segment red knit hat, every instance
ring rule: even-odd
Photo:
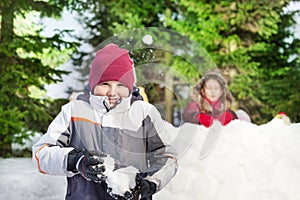
[[[102,82],[109,81],[118,81],[124,84],[131,91],[133,90],[133,86],[135,82],[135,76],[132,59],[130,58],[128,50],[120,48],[115,44],[109,44],[97,52],[92,64],[90,71],[89,80],[89,86],[92,91],[96,85]]]

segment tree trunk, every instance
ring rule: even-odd
[[[166,71],[165,78],[165,116],[165,120],[171,123],[173,123],[173,101],[174,97],[173,88],[173,77],[171,69],[168,69],[168,71]],[[171,62],[171,58],[172,54],[170,52],[166,52],[165,55],[165,61],[167,66],[170,67]],[[166,9],[166,18],[171,18],[171,11],[170,9]]]
[[[12,155],[12,151],[11,142],[7,143],[2,143],[0,146],[0,157],[10,157]]]
[[[1,33],[0,42],[3,43],[11,43],[13,40],[13,35],[14,11],[14,5],[12,1],[10,1],[4,4],[3,3],[3,7],[1,7],[1,20],[2,18],[1,25]]]
[[[0,6],[1,21],[0,44],[3,45],[3,48],[9,49],[9,45],[13,42],[13,38],[14,32],[13,33],[14,21],[14,5],[13,1],[9,1],[5,3],[2,3],[2,6]],[[1,138],[0,153],[0,157],[6,157],[11,156],[12,151],[11,144],[12,140],[11,139],[5,140],[6,137],[9,137],[4,133],[0,133]],[[7,55],[4,53],[0,53],[0,61],[1,65],[0,69],[1,71],[5,70],[1,67],[7,67],[8,63],[11,63],[12,58],[11,55]],[[8,133],[11,134],[15,134],[13,133]]]
[[[173,88],[173,77],[170,69],[166,72],[165,77],[165,120],[166,120],[171,123],[173,123],[173,101],[174,97]]]

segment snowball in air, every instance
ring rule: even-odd
[[[151,35],[145,35],[142,40],[144,44],[151,45],[153,43],[153,39]]]

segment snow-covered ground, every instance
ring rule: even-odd
[[[64,177],[52,176],[40,174],[33,166],[31,158],[12,158],[6,159],[0,158],[0,199],[3,200],[60,200],[64,199],[66,188],[66,182]]]
[[[255,199],[264,200],[300,200],[300,123],[296,123],[290,124],[282,119],[275,118],[266,124],[260,126],[240,120],[235,120],[224,127],[217,124],[211,128],[206,128],[202,126],[190,124],[183,124],[179,130],[179,134],[174,142],[175,150],[178,154],[179,170],[173,180],[167,185],[165,189],[154,195],[154,200],[164,200],[168,199],[181,200],[251,200]],[[64,199],[66,184],[64,177],[51,176],[38,173],[34,168],[30,158],[18,158],[0,159],[0,200],[36,200],[40,199],[53,200],[57,200]]]

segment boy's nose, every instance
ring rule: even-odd
[[[108,94],[108,96],[115,96],[116,94],[116,87],[115,86],[111,86],[109,89]]]

